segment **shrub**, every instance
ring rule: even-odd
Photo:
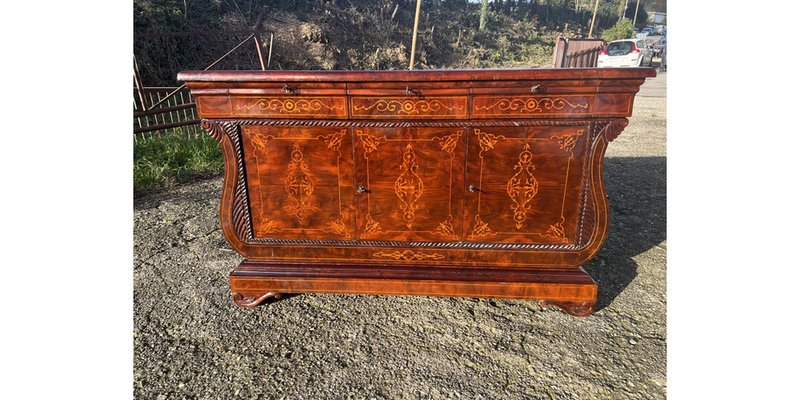
[[[603,40],[607,43],[616,40],[629,38],[633,37],[633,26],[631,20],[626,18],[620,20],[612,27],[603,31],[602,36]]]

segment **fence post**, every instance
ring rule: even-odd
[[[254,34],[254,38],[256,45],[257,52],[262,71],[266,70],[266,64],[263,53],[262,48],[263,50],[263,45],[261,39],[261,32],[257,30]]]
[[[134,78],[140,102],[141,108],[142,110],[146,110],[147,106],[145,103],[143,92],[143,88],[138,68],[138,64],[136,60],[135,55],[133,59],[134,63],[134,69],[133,67]]]

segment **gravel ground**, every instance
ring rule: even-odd
[[[586,318],[573,317],[554,309],[543,310],[536,301],[356,295],[297,295],[254,309],[238,308],[231,300],[226,276],[242,260],[227,244],[219,228],[218,209],[222,178],[186,185],[170,191],[135,200],[134,214],[134,394],[137,399],[374,398],[401,399],[433,398],[618,399],[665,399],[666,393],[666,72],[647,80],[637,97],[629,127],[607,149],[605,176],[611,211],[609,234],[603,249],[585,267],[600,285],[598,311]]]

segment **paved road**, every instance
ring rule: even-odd
[[[187,185],[171,191],[139,199],[135,202],[134,315],[134,395],[140,399],[371,398],[412,399],[422,398],[629,399],[665,399],[666,395],[666,73],[648,80],[637,97],[629,127],[608,149],[605,176],[611,207],[611,222],[606,246],[586,267],[600,285],[599,310],[590,317],[576,318],[555,310],[542,310],[535,301],[353,295],[299,295],[250,310],[236,307],[230,299],[226,275],[242,258],[230,250],[217,224],[221,178]]]

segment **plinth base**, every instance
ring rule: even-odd
[[[573,315],[582,316],[591,314],[597,298],[597,285],[588,274],[581,269],[506,269],[446,266],[348,265],[275,264],[245,260],[230,275],[230,283],[235,303],[244,307],[253,307],[270,298],[279,298],[281,294],[300,293],[323,293],[432,296],[485,298],[506,298],[543,300],[543,306],[556,306]]]

